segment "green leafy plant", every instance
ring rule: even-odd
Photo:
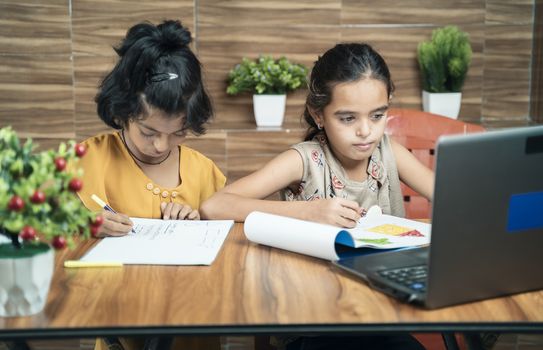
[[[227,93],[233,95],[245,92],[252,92],[255,94],[284,94],[289,91],[295,90],[305,85],[307,80],[308,68],[301,64],[292,63],[284,57],[275,60],[269,56],[261,56],[254,61],[247,58],[243,58],[241,63],[236,65],[229,73],[228,82]]]
[[[465,80],[471,60],[472,52],[468,34],[460,30],[455,26],[447,26],[433,30],[431,40],[426,42],[421,42],[418,47],[418,61],[422,76],[423,89],[429,92],[460,92]]]
[[[87,237],[91,234],[95,234],[104,219],[87,210],[79,199],[76,193],[82,188],[83,184],[80,178],[83,170],[77,168],[78,158],[83,157],[86,151],[85,146],[72,141],[60,144],[57,151],[52,150],[37,152],[31,138],[22,144],[12,127],[0,128],[0,234],[7,236],[11,243],[0,244],[0,255],[6,256],[29,255],[48,241],[56,250],[73,245],[75,237]]]

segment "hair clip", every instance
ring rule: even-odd
[[[151,76],[149,80],[152,82],[161,82],[167,80],[171,80],[175,79],[179,77],[178,74],[174,73],[158,73],[151,75]]]

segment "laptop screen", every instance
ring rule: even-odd
[[[543,275],[538,271],[543,262],[541,251],[543,244],[543,126],[536,126],[458,136],[443,136],[438,142],[436,162],[436,178],[432,216],[432,240],[430,248],[427,305],[437,305],[450,301],[452,295],[455,303],[529,290],[543,288]]]

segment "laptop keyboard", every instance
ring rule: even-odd
[[[416,292],[421,293],[426,293],[426,281],[428,269],[427,270],[427,265],[420,265],[418,266],[414,266],[403,268],[391,269],[387,270],[379,271],[380,276],[396,283],[404,286]]]

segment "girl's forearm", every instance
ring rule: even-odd
[[[300,219],[307,219],[305,214],[307,210],[308,202],[300,201],[283,201],[265,200],[249,198],[234,194],[228,193],[217,193],[203,204],[200,209],[201,216],[205,219],[215,219],[219,220],[232,219],[239,222],[243,222],[252,211],[260,211],[279,215],[292,217]]]

